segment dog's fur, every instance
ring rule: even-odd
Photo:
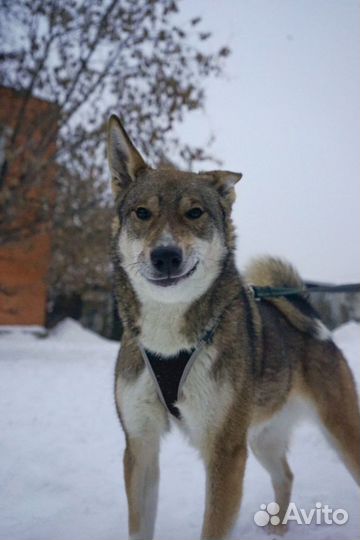
[[[249,291],[248,283],[267,286],[300,286],[301,281],[294,268],[278,259],[266,258],[254,261],[243,278],[236,269],[234,261],[234,236],[230,213],[235,196],[234,185],[241,178],[240,174],[216,171],[196,174],[172,169],[155,170],[148,167],[133,145],[117,117],[112,116],[109,123],[108,152],[116,210],[113,228],[113,253],[117,299],[124,332],[116,370],[115,392],[117,409],[126,437],[124,468],[129,510],[129,534],[132,539],[150,540],[153,536],[157,501],[160,438],[174,420],[201,454],[207,471],[206,502],[202,538],[219,540],[228,536],[236,518],[240,503],[248,444],[271,477],[276,500],[284,514],[289,502],[293,476],[285,457],[291,430],[303,410],[317,417],[325,434],[356,481],[360,479],[360,422],[357,396],[353,378],[346,361],[304,295],[255,302]],[[212,342],[206,346],[194,363],[176,405],[181,415],[179,420],[172,417],[158,398],[155,385],[140,353],[140,344],[145,348],[164,357],[176,355],[180,350],[195,348],[206,330],[212,327],[219,320]],[[158,246],[177,245],[183,255],[180,271],[183,278],[167,287],[161,287],[151,262],[151,252]],[[135,214],[140,206],[151,212],[145,221]],[[204,212],[198,217],[190,220],[188,211],[195,207]]]

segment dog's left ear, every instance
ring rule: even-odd
[[[234,203],[236,197],[234,185],[242,178],[242,174],[228,171],[221,171],[216,170],[204,173],[209,177],[211,183],[217,190],[220,195],[230,206]]]

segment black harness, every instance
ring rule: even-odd
[[[196,348],[188,350],[181,350],[175,355],[166,357],[152,352],[146,349],[145,350],[139,342],[139,347],[146,365],[155,383],[158,395],[165,408],[174,416],[179,419],[180,417],[180,411],[174,404],[180,397],[182,388],[195,361],[206,345],[208,345],[212,342],[215,331],[218,325],[218,320],[212,328],[206,332],[199,342]]]
[[[189,350],[183,350],[172,356],[165,357],[155,354],[148,350],[145,350],[152,372],[156,379],[164,401],[169,412],[175,417],[180,418],[180,410],[173,404],[177,401],[180,383],[182,377],[185,369],[195,349]]]

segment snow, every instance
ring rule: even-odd
[[[59,341],[67,341],[73,343],[78,343],[87,345],[92,344],[96,345],[97,344],[101,346],[102,343],[109,343],[109,340],[106,339],[83,327],[76,321],[72,319],[67,318],[56,326],[51,333],[51,337]]]
[[[116,415],[113,398],[113,374],[118,345],[91,333],[72,320],[66,320],[46,336],[43,332],[30,333],[22,328],[0,329],[0,484],[3,492],[0,501],[0,540],[74,540],[124,540],[127,536],[127,511],[122,472],[122,457],[124,438]],[[299,525],[292,523],[286,538],[290,540],[310,538],[314,540],[353,540],[360,535],[359,490],[335,454],[326,444],[315,425],[303,424],[296,432],[290,454],[290,463],[295,475],[293,499],[297,506],[309,510],[319,501],[333,508],[344,508],[350,515],[349,523],[343,525]],[[196,453],[176,430],[162,442],[160,499],[155,539],[163,540],[193,540],[199,537],[204,503],[204,470]],[[269,538],[266,531],[253,523],[253,516],[261,504],[273,501],[271,485],[267,474],[250,455],[245,478],[243,505],[232,537],[253,540]],[[359,382],[360,324],[348,323],[334,332],[334,338],[346,355]]]

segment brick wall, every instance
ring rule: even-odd
[[[24,236],[20,234],[15,241],[7,242],[0,246],[0,325],[44,325],[46,313],[47,287],[47,275],[51,254],[51,223],[45,223]],[[31,184],[32,178],[24,179],[30,160],[34,160],[35,153],[25,145],[29,136],[34,148],[40,146],[44,133],[44,129],[38,121],[45,114],[54,114],[54,104],[35,98],[30,98],[24,116],[22,129],[16,141],[15,148],[19,147],[19,158],[11,161],[4,180],[4,185],[0,186],[0,190],[21,188],[21,182],[25,181]],[[54,197],[54,193],[56,169],[55,165],[50,167],[44,180],[33,182],[26,194],[31,198],[31,204],[21,207],[16,211],[13,222],[14,227],[30,231],[37,218],[36,211],[36,201],[48,200],[50,204]],[[22,102],[23,96],[12,89],[0,87],[0,125],[3,133],[10,137]],[[45,154],[45,158],[50,159],[56,150],[55,143],[51,143]],[[11,224],[7,223],[10,238]]]

